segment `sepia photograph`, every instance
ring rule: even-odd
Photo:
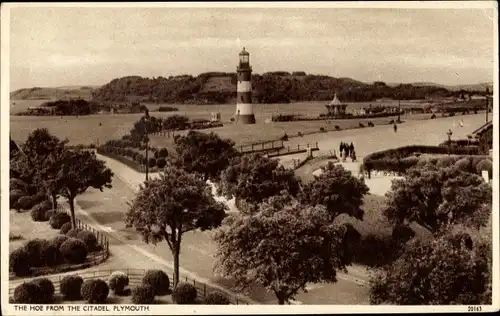
[[[131,315],[386,312],[414,312],[429,311],[490,312],[499,310],[498,97],[498,5],[495,1],[329,2],[13,3],[1,5],[1,241],[2,315]]]

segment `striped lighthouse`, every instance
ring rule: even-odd
[[[243,47],[243,51],[239,55],[239,64],[237,67],[237,97],[235,119],[235,123],[251,124],[255,124],[255,116],[253,112],[252,100],[252,96],[251,75],[252,69],[249,62],[249,53]]]

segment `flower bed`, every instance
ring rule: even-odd
[[[463,147],[431,146],[409,145],[411,146],[406,146],[372,153],[366,156],[363,160],[363,164],[364,168],[369,175],[371,171],[379,171],[394,172],[402,174],[408,169],[416,165],[420,160],[418,156],[422,154],[453,155],[458,155],[458,159],[468,156],[476,156],[486,158],[486,156],[481,155],[479,147],[473,146]]]

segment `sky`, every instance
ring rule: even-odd
[[[196,75],[208,71],[235,72],[239,53],[244,46],[250,54],[250,61],[255,73],[271,71],[304,71],[308,73],[351,78],[365,82],[382,81],[391,83],[408,82],[433,82],[450,85],[492,82],[494,74],[494,34],[495,12],[491,9],[356,9],[324,8],[319,9],[269,8],[60,8],[12,8],[10,12],[10,92],[19,88],[79,85],[102,85],[118,77],[133,75],[152,77],[186,74]]]

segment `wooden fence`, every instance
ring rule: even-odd
[[[99,279],[106,281],[108,281],[109,276],[116,271],[120,271],[128,275],[129,279],[129,288],[133,288],[143,283],[141,282],[147,270],[145,269],[121,269],[116,270],[99,270],[84,272],[74,272],[84,280]],[[198,300],[203,301],[210,292],[216,291],[225,293],[229,299],[232,305],[250,305],[247,301],[224,290],[218,289],[182,275],[180,275],[179,281],[193,284],[197,291]],[[43,276],[53,282],[56,294],[60,291],[60,282],[65,277],[61,275],[53,276]],[[25,280],[13,280],[9,282],[9,296],[12,297],[16,287],[27,281]],[[173,275],[165,271],[168,275],[171,283],[173,279]]]
[[[246,145],[241,145],[236,148],[243,154],[246,154],[260,152],[265,152],[278,150],[284,148],[284,141],[282,140],[275,140],[271,141],[259,142]]]
[[[312,144],[306,143],[308,144],[302,145],[298,144],[297,146],[290,146],[283,148],[277,150],[272,152],[269,152],[268,157],[269,158],[293,154],[306,152],[309,150],[314,151],[318,151],[319,149],[317,141],[316,143]]]

